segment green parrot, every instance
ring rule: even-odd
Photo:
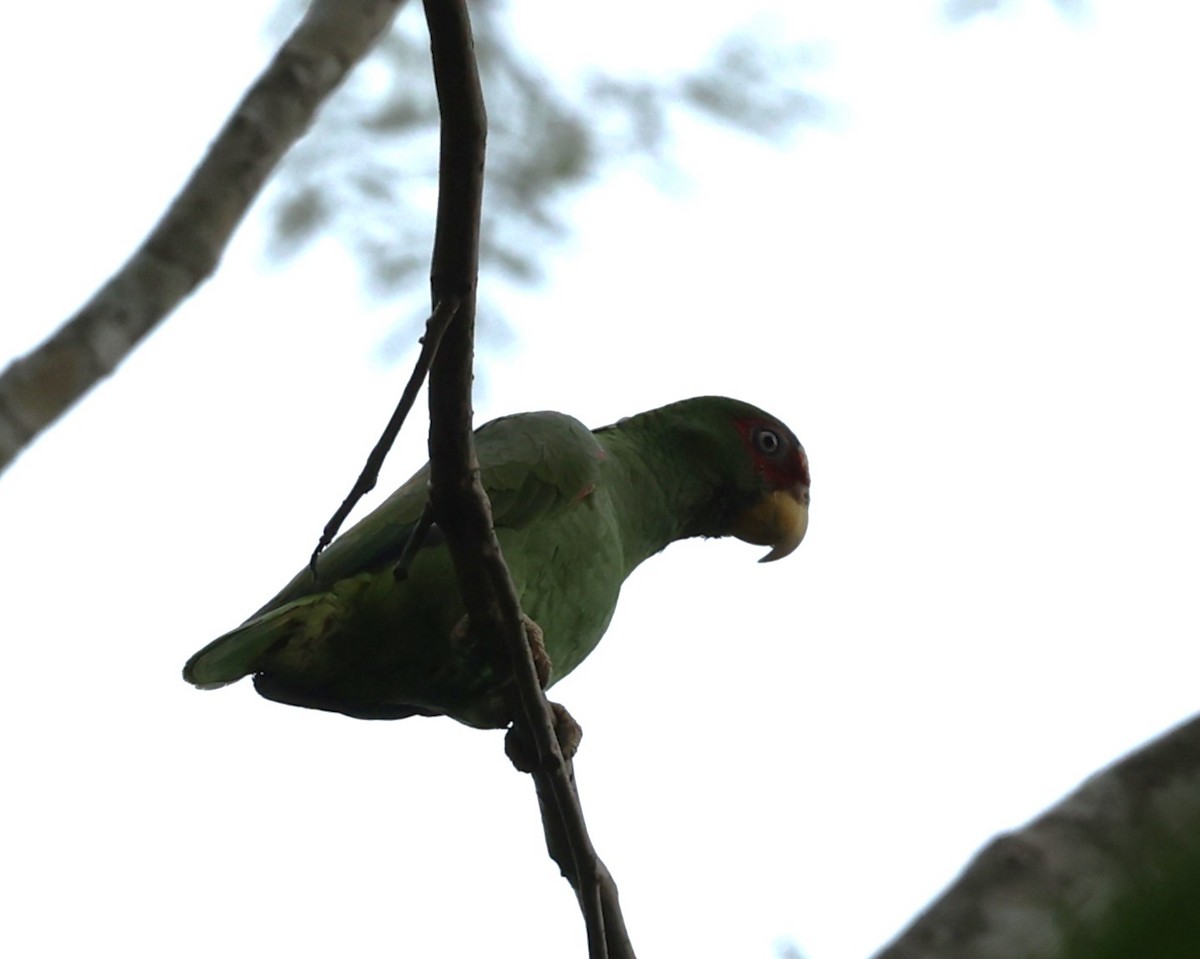
[[[754,406],[721,396],[685,400],[591,431],[574,418],[554,411],[505,416],[483,425],[474,435],[482,482],[491,500],[495,529],[525,613],[540,626],[554,681],[567,675],[593,650],[609,625],[623,581],[641,562],[680,538],[733,536],[771,549],[762,562],[787,556],[803,540],[807,526],[810,479],[805,451],[788,426]],[[416,715],[446,715],[474,727],[497,728],[509,725],[505,682],[468,628],[448,549],[435,524],[401,571],[396,566],[427,502],[428,464],[371,513],[335,541],[320,558],[315,577],[307,567],[247,621],[194,654],[183,669],[184,679],[203,689],[217,688],[253,674],[256,690],[267,699],[369,719],[393,719]]]

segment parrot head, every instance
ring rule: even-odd
[[[771,550],[759,562],[770,562],[787,556],[801,543],[807,530],[810,480],[807,456],[801,444],[786,425],[762,413],[735,417],[735,424],[742,441],[744,456],[750,465],[754,477],[748,485],[754,496],[734,514],[729,530],[737,538],[753,544],[770,546]]]
[[[659,482],[703,489],[685,518],[679,535],[713,537],[734,536],[748,543],[772,547],[760,562],[780,560],[795,550],[807,532],[810,482],[808,458],[796,435],[778,419],[752,405],[726,397],[706,396],[684,400],[617,423],[645,425],[653,440],[660,444],[666,457],[658,472]]]

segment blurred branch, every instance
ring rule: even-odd
[[[1009,6],[1009,0],[944,0],[943,15],[947,21],[953,24],[959,24],[984,14],[995,13]],[[1050,0],[1063,16],[1077,20],[1087,14],[1089,5],[1087,0]]]
[[[875,959],[1115,959],[1139,955],[1159,959],[1194,959],[1200,952],[1200,721],[1198,716],[1087,780],[1077,791],[1021,830],[997,838],[976,857],[955,884]]]
[[[825,108],[802,84],[815,62],[809,49],[781,42],[766,24],[749,24],[724,36],[696,68],[665,75],[652,63],[643,75],[622,75],[581,64],[575,76],[551,77],[514,34],[501,0],[470,0],[478,65],[490,106],[488,200],[481,225],[481,267],[486,275],[520,284],[537,283],[545,274],[547,249],[570,231],[564,201],[617,163],[647,157],[651,175],[667,183],[684,163],[675,160],[669,147],[674,125],[682,115],[699,116],[742,134],[779,142],[800,124],[821,122]],[[417,286],[425,263],[410,251],[424,247],[433,225],[434,167],[426,161],[438,126],[434,92],[423,86],[417,66],[424,63],[423,38],[404,21],[380,44],[376,56],[321,116],[321,131],[290,156],[272,207],[275,222],[270,251],[287,256],[317,237],[337,236],[356,257],[371,290],[390,296]],[[477,334],[493,342],[506,332],[492,309]],[[412,303],[413,320],[424,314],[424,304]],[[409,329],[402,329],[396,342],[409,343]]]
[[[539,682],[517,594],[492,526],[490,505],[481,483],[473,444],[471,406],[475,297],[478,277],[486,118],[465,0],[424,0],[431,41],[434,72],[442,120],[438,204],[430,288],[436,313],[444,302],[458,302],[458,310],[445,335],[430,374],[430,496],[436,521],[445,533],[472,630],[486,636],[511,666],[514,680],[509,700],[515,726],[534,743],[537,759],[534,775],[549,848],[575,889],[586,919],[590,959],[634,959],[617,906],[615,885],[590,844],[571,773],[556,736],[554,715]]]
[[[144,242],[117,273],[79,311],[35,350],[10,364],[0,376],[0,471],[100,379],[112,373],[133,348],[214,270],[231,235],[284,153],[304,134],[318,106],[387,29],[403,0],[384,0],[371,4],[350,4],[333,0],[313,0],[307,13],[241,101],[176,199]]]

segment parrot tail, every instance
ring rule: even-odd
[[[184,666],[183,676],[186,681],[202,689],[215,689],[237,681],[261,670],[264,657],[281,647],[313,624],[314,612],[320,620],[320,611],[311,607],[330,601],[328,594],[314,594],[294,601],[255,617],[213,641],[193,655]]]

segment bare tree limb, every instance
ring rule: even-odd
[[[540,747],[540,753],[544,758],[533,773],[548,852],[575,889],[588,927],[590,956],[611,959],[635,959],[635,954],[625,926],[615,881],[593,847],[584,820],[575,783],[573,763],[561,755],[553,725],[548,730],[543,726],[543,736],[550,735],[553,747],[547,744]]]
[[[0,376],[0,470],[101,379],[112,373],[133,348],[214,270],[231,235],[280,159],[306,130],[320,104],[388,28],[403,0],[348,2],[344,0],[313,0],[303,19],[230,116],[197,169],[152,232],[119,271],[76,314],[31,353],[12,362]]]
[[[490,505],[481,483],[473,442],[471,397],[474,330],[486,130],[486,116],[465,0],[425,0],[441,120],[438,212],[431,273],[431,295],[435,305],[450,297],[460,300],[459,311],[444,338],[430,375],[430,487],[434,514],[447,539],[472,629],[489,638],[489,648],[504,651],[514,679],[510,701],[515,725],[533,743],[537,758],[534,774],[550,851],[576,890],[586,920],[590,959],[632,959],[611,878],[591,848],[571,773],[555,734],[555,718],[539,682],[516,591],[493,530]],[[607,880],[608,894],[601,895],[601,879]],[[606,912],[615,914],[611,927],[605,922]]]
[[[1191,959],[1200,954],[1200,716],[1175,729],[1094,776],[1056,806],[1021,830],[999,837],[976,856],[957,882],[875,959],[1114,959],[1139,955],[1156,959]]]
[[[310,569],[315,579],[319,555],[330,544],[357,503],[376,486],[380,470],[412,407],[434,360],[443,335],[458,311],[459,303],[456,297],[437,302],[426,325],[425,335],[421,338],[422,348],[401,397],[385,429],[350,492],[326,525],[310,558]],[[410,549],[406,547],[404,555],[411,560]],[[407,568],[407,562],[402,562],[400,567]],[[414,542],[413,549],[421,544]],[[421,535],[428,531],[426,526]]]

